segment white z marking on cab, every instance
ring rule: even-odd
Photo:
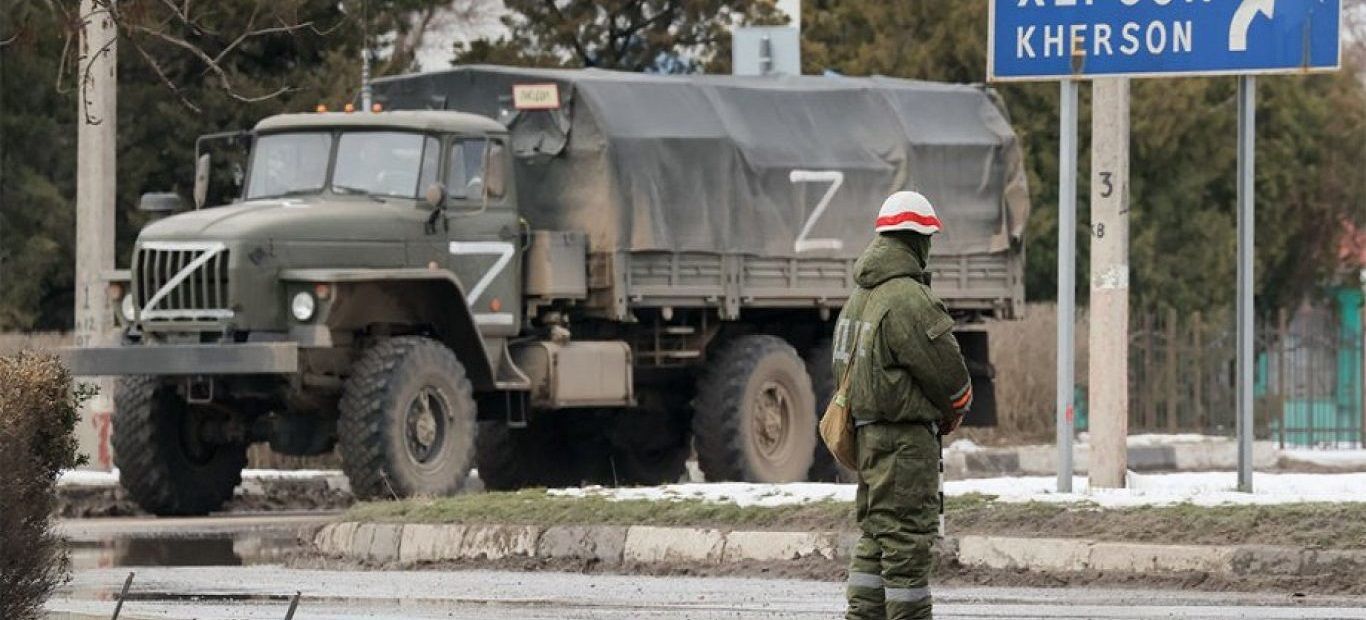
[[[791,170],[789,177],[791,183],[830,183],[828,188],[811,214],[806,221],[794,244],[794,252],[801,253],[814,250],[839,250],[843,248],[843,241],[839,239],[828,238],[824,239],[807,239],[816,222],[824,213],[829,206],[834,196],[844,182],[844,173],[839,171]]]
[[[467,302],[472,308],[496,278],[510,263],[515,254],[515,247],[512,243],[500,241],[476,242],[462,242],[454,241],[449,243],[449,252],[454,255],[475,255],[496,256],[497,258],[491,266],[467,293]],[[474,313],[475,324],[486,325],[513,325],[515,318],[512,313],[500,312],[496,313]]]

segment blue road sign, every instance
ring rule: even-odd
[[[991,0],[989,67],[989,80],[1041,80],[1111,76],[1150,77],[1173,75],[1254,74],[1333,70],[1340,66],[1341,0]]]

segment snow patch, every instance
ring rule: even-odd
[[[1282,451],[1282,455],[1289,460],[1328,467],[1359,467],[1366,468],[1366,449],[1332,449],[1328,450],[1308,449],[1292,449]]]
[[[344,475],[338,470],[291,470],[246,469],[241,473],[244,481],[327,479]],[[108,472],[83,470],[66,470],[60,473],[58,479],[58,486],[116,486],[119,482],[119,469],[114,469]]]
[[[1005,502],[1029,502],[1091,503],[1103,507],[1129,507],[1190,503],[1198,505],[1258,505],[1315,502],[1366,502],[1366,473],[1336,474],[1281,474],[1259,473],[1254,475],[1254,494],[1235,492],[1237,478],[1235,472],[1203,472],[1140,475],[1129,473],[1128,488],[1089,490],[1087,477],[1074,477],[1072,493],[1057,493],[1055,477],[1003,477],[945,482],[945,495],[986,494]],[[851,484],[805,483],[776,484],[721,483],[692,483],[650,487],[622,488],[589,487],[548,490],[549,495],[561,497],[600,497],[615,501],[632,500],[663,501],[693,500],[765,507],[808,503],[828,500],[853,502],[856,486]]]

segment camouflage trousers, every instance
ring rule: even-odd
[[[860,427],[857,432],[857,449],[860,480],[856,498],[856,514],[863,533],[852,554],[847,587],[847,620],[885,620],[930,619],[932,614],[929,580],[932,564],[931,547],[939,535],[940,494],[939,481],[940,446],[934,429],[930,425],[877,423]]]

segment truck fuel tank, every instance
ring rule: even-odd
[[[530,378],[532,385],[532,406],[539,409],[553,409],[583,407],[610,407],[634,405],[631,350],[628,344],[618,341],[580,341],[561,344],[548,341],[539,341],[512,347],[512,355],[518,367]]]

